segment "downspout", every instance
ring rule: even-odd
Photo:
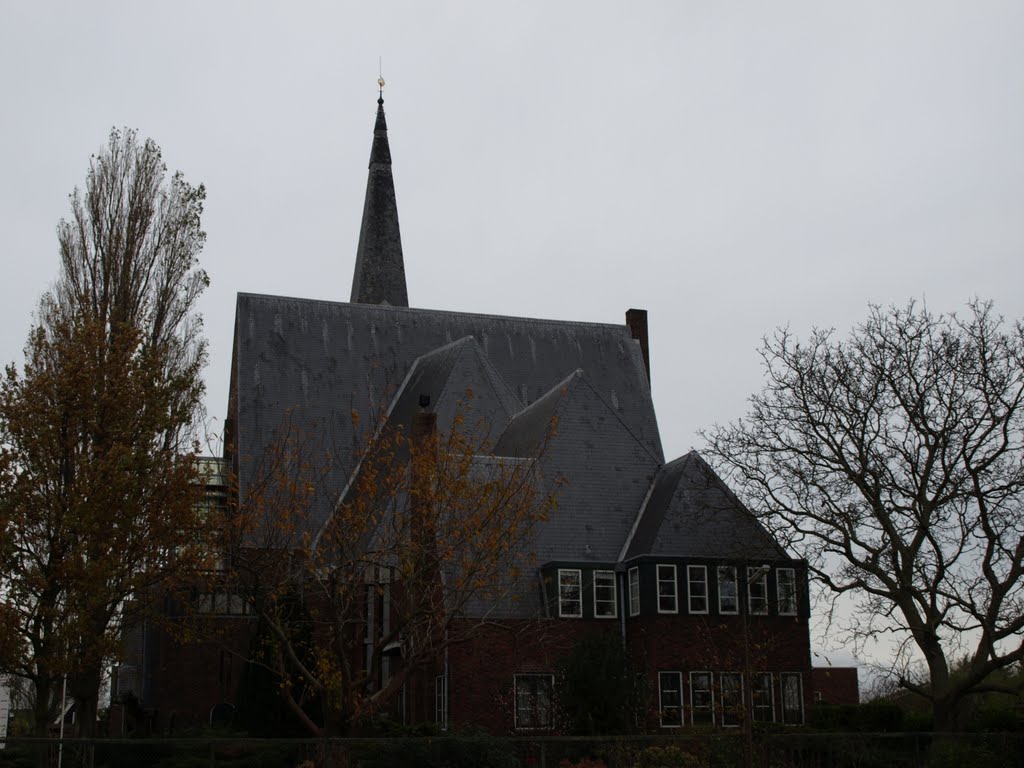
[[[623,647],[625,649],[627,640],[626,621],[627,597],[626,592],[628,588],[628,581],[626,578],[625,564],[621,563],[616,563],[616,574],[619,584],[619,609],[621,638]]]

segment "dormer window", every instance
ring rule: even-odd
[[[717,568],[718,582],[718,590],[719,612],[723,614],[738,614],[738,597],[736,568],[732,566],[721,566]]]
[[[559,617],[582,618],[582,610],[581,569],[558,569],[559,595]]]
[[[708,614],[708,595],[707,568],[703,566],[691,565],[687,567],[689,602],[689,613],[694,614]]]
[[[767,567],[747,567],[748,595],[748,606],[750,614],[759,615],[764,615],[768,614]]]
[[[796,580],[795,569],[789,568],[779,568],[776,572],[777,580],[778,602],[778,615],[797,616],[797,603]]]
[[[678,613],[676,578],[676,566],[659,564],[657,567],[658,613]]]
[[[599,618],[617,618],[616,580],[614,571],[594,571],[594,617]]]
[[[640,589],[639,568],[635,566],[628,570],[629,600],[629,608],[630,616],[637,616],[640,612]]]

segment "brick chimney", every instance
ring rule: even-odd
[[[650,365],[649,348],[648,323],[647,310],[632,308],[627,310],[626,315],[626,323],[630,331],[632,338],[639,341],[641,349],[648,380],[650,383]]]

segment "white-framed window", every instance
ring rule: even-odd
[[[435,721],[440,727],[442,731],[448,730],[448,680],[447,675],[439,675],[435,677]]]
[[[614,571],[600,570],[594,572],[593,586],[594,590],[594,617],[599,618],[617,618],[617,603],[616,576]]]
[[[714,725],[714,696],[712,684],[712,673],[704,671],[690,672],[690,692],[691,722],[695,725]]]
[[[199,594],[197,601],[197,608],[200,613],[211,614],[218,616],[246,616],[253,615],[252,605],[240,594],[223,591]]]
[[[638,567],[634,566],[628,570],[629,604],[629,616],[637,616],[640,612],[640,588],[639,571]]]
[[[749,613],[755,615],[764,615],[768,613],[767,569],[763,567],[747,567],[748,607]]]
[[[658,613],[678,613],[676,573],[676,566],[668,564],[658,564],[657,569]]]
[[[670,671],[663,671],[658,673],[660,726],[664,728],[676,728],[682,726],[682,676],[680,672]]]
[[[798,611],[796,579],[795,568],[779,568],[776,572],[778,597],[778,615],[796,616]]]
[[[581,569],[558,569],[559,597],[559,617],[582,617]]]
[[[708,614],[708,596],[707,567],[700,565],[688,565],[687,569],[689,613],[694,614]]]
[[[800,725],[804,723],[803,695],[801,675],[797,673],[782,673],[780,677],[781,682],[782,718],[783,724],[794,725]]]
[[[726,727],[737,727],[742,724],[743,710],[743,682],[741,672],[719,673],[719,686],[721,699],[722,725]]]
[[[723,614],[734,614],[738,613],[737,569],[733,566],[719,566],[717,570],[719,612]]]
[[[553,674],[518,674],[514,676],[515,696],[515,728],[520,729],[550,729],[553,725]]]
[[[771,673],[755,673],[752,677],[751,683],[752,709],[752,714],[754,722],[774,722],[775,718],[773,687],[773,679]]]

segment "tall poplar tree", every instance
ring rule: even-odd
[[[209,281],[196,260],[206,239],[200,223],[205,189],[188,184],[179,172],[168,179],[159,147],[150,140],[139,142],[134,131],[112,131],[106,148],[91,159],[84,191],[71,194],[71,217],[57,225],[61,262],[57,282],[43,298],[27,344],[22,371],[10,364],[0,384],[0,617],[0,669],[26,679],[35,690],[35,733],[45,734],[63,678],[76,707],[80,735],[93,735],[105,667],[117,653],[126,606],[142,604],[176,575],[187,572],[209,553],[204,532],[208,524],[199,511],[196,450],[204,386],[200,376],[207,352],[195,303]]]

